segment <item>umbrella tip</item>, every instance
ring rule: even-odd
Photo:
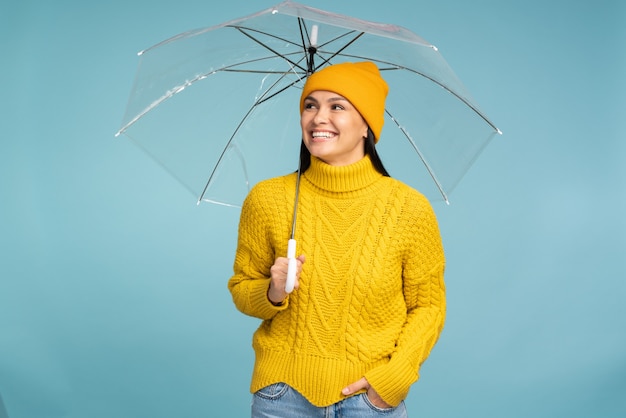
[[[317,47],[318,33],[318,25],[313,25],[312,28],[310,38],[310,45],[313,47]]]

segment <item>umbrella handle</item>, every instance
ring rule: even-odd
[[[288,270],[286,283],[285,288],[285,293],[290,293],[293,291],[295,284],[296,272],[297,268],[296,251],[296,240],[291,238],[288,242],[288,252],[287,256],[288,260]]]

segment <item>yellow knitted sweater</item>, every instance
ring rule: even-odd
[[[227,283],[236,307],[244,313],[264,320],[252,338],[256,357],[251,386],[252,393],[272,383],[284,382],[296,389],[314,405],[326,406],[342,400],[341,389],[365,376],[370,384],[389,405],[397,406],[407,395],[410,387],[418,378],[419,369],[439,337],[445,319],[444,255],[436,218],[428,201],[415,190],[396,180],[378,174],[367,155],[362,161],[343,167],[330,166],[313,157],[310,168],[302,174],[296,234],[298,253],[306,255],[299,286],[281,307],[272,306],[267,297],[271,267],[276,258],[286,256],[291,227],[296,175],[292,174],[264,181],[252,189],[242,208],[233,275]]]

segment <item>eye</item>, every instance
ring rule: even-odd
[[[316,107],[314,103],[312,102],[305,102],[304,105],[304,109],[314,109]]]
[[[333,104],[331,107],[332,110],[343,110],[345,109],[344,106],[337,104]]]

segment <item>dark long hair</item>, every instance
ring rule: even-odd
[[[366,155],[369,155],[375,169],[384,176],[390,177],[381,160],[377,152],[375,144],[375,136],[370,128],[368,128],[367,136],[364,142],[364,151]],[[302,140],[300,150],[300,170],[303,174],[310,166],[311,162],[311,155],[309,151]]]

